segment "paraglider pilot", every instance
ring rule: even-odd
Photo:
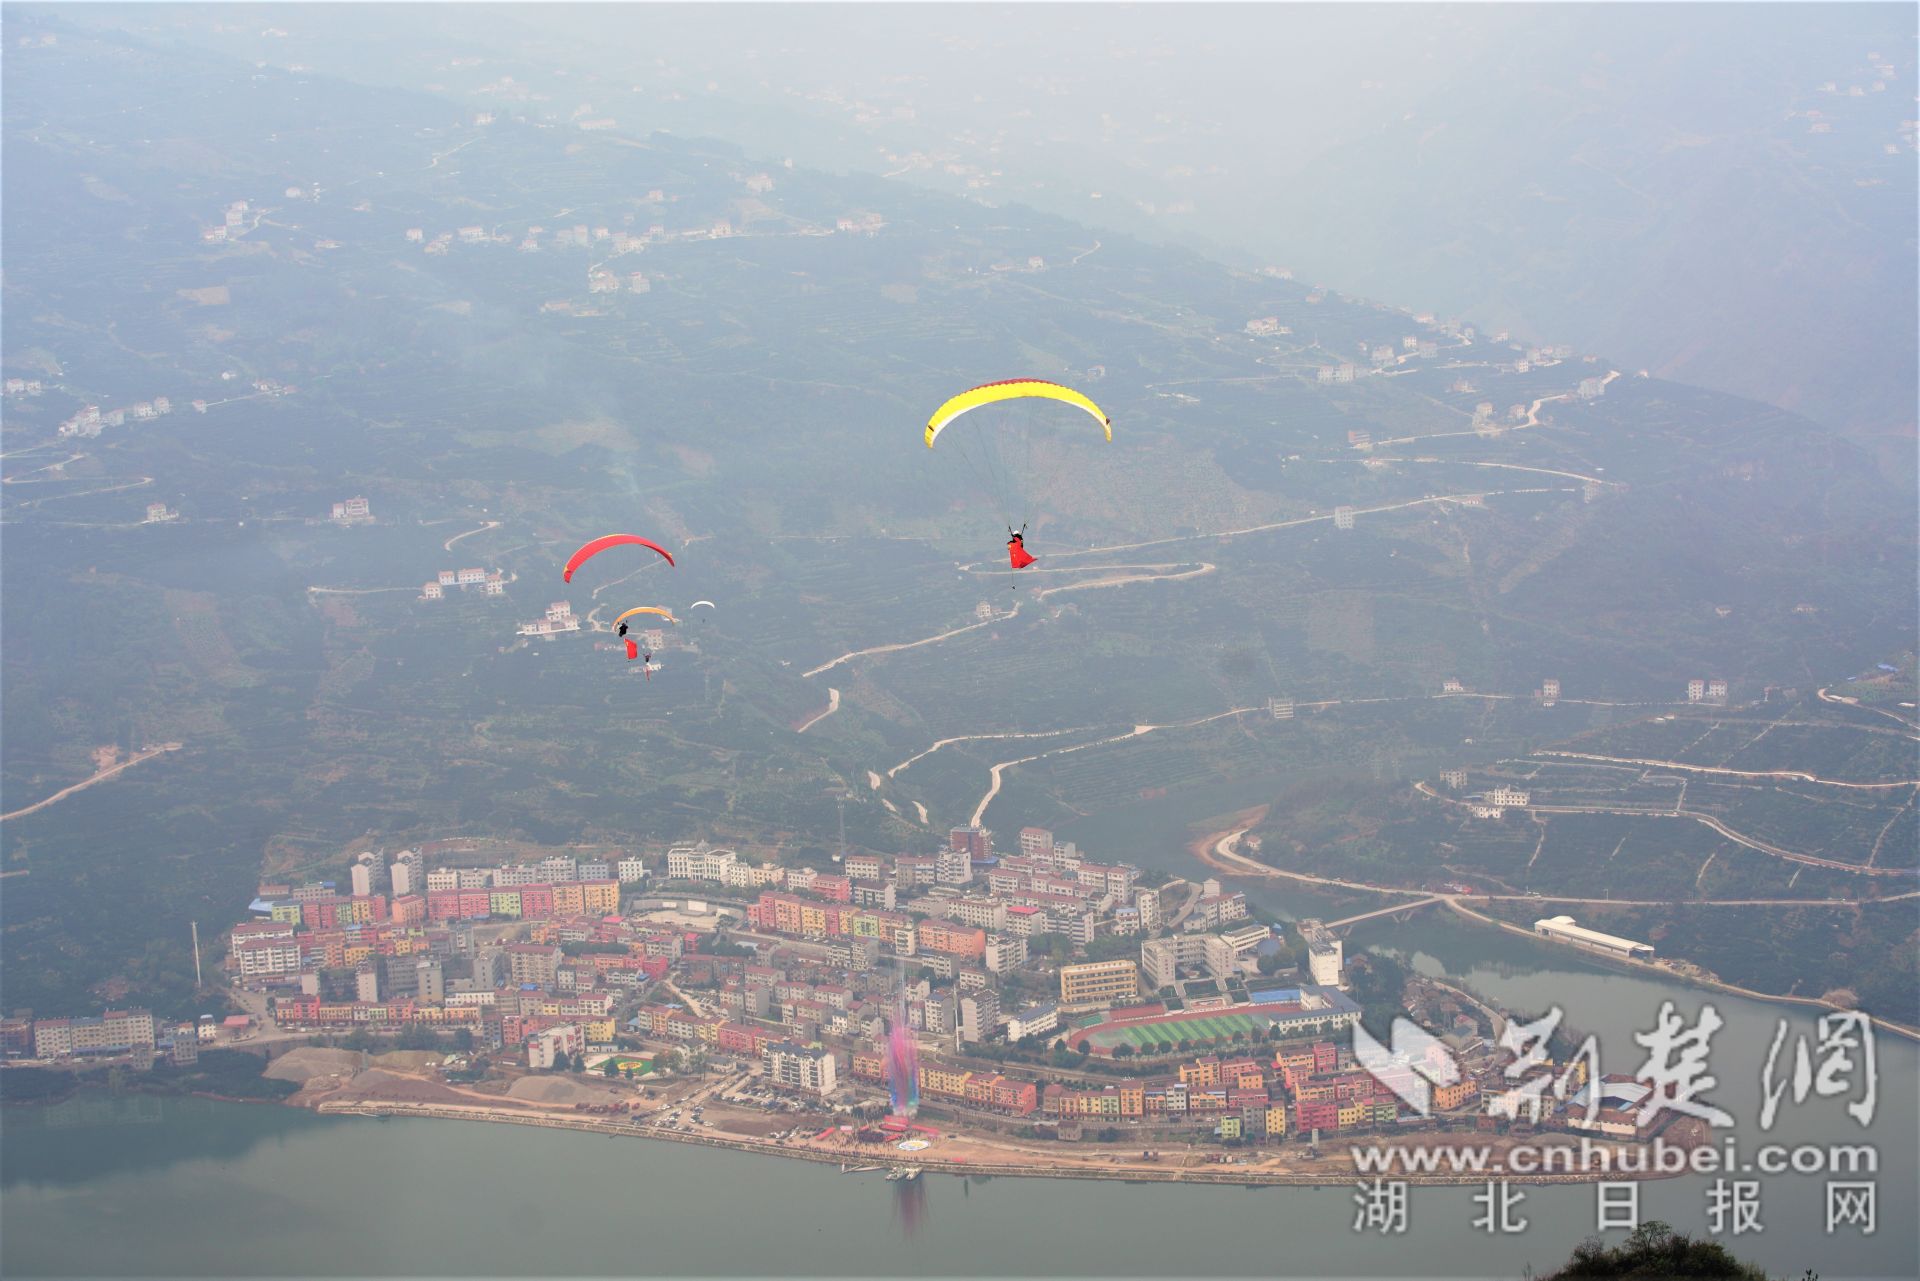
[[[1013,531],[1010,527],[1008,543],[1010,562],[1010,567],[1015,570],[1022,569],[1034,563],[1037,558],[1025,550],[1024,537],[1024,524],[1019,531]]]

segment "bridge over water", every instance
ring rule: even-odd
[[[1380,918],[1400,917],[1431,905],[1445,902],[1448,896],[1436,894],[1418,900],[1406,901],[1327,923],[1324,927],[1330,931],[1340,930]]]

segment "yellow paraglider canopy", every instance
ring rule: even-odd
[[[1077,406],[1101,422],[1108,442],[1112,440],[1111,420],[1098,406],[1082,393],[1060,384],[1036,379],[1012,379],[986,384],[956,395],[941,405],[928,422],[925,432],[925,444],[931,449],[940,432],[955,419],[972,410],[992,403],[1019,398],[1046,398]]]
[[[620,614],[613,620],[613,624],[616,628],[627,619],[637,614],[651,614],[665,617],[669,622],[677,624],[678,620],[667,609],[659,607],[643,607],[632,608]]]

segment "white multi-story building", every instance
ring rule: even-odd
[[[968,850],[948,848],[938,852],[936,864],[936,879],[941,884],[958,885],[970,883],[973,877],[973,862]]]
[[[1139,875],[1139,869],[1127,864],[1107,865],[1083,860],[1073,874],[1079,884],[1088,887],[1097,894],[1110,894],[1123,900],[1130,894],[1133,885]]]
[[[831,1093],[837,1086],[836,1062],[831,1052],[823,1049],[812,1049],[788,1042],[768,1044],[762,1053],[768,1080],[780,1087],[821,1096]]]
[[[1180,968],[1202,966],[1209,978],[1220,978],[1232,973],[1235,959],[1234,947],[1218,935],[1186,934],[1148,940],[1141,945],[1141,968],[1148,990],[1164,987],[1176,981]]]
[[[895,857],[895,883],[903,890],[935,884],[937,880],[938,859],[931,855],[903,855]]]
[[[290,938],[237,939],[232,945],[231,954],[238,973],[242,980],[281,976],[299,973],[302,967],[301,947]]]
[[[735,861],[727,870],[721,882],[731,887],[742,888],[754,888],[789,883],[789,874],[787,869],[770,862],[754,865],[741,861]]]
[[[1000,900],[970,896],[942,895],[929,895],[909,901],[907,910],[955,921],[995,932],[1005,930],[1007,916],[1007,904]]]
[[[1236,890],[1225,893],[1205,896],[1198,902],[1192,921],[1198,921],[1198,928],[1209,929],[1228,922],[1246,919],[1248,914],[1244,892]]]
[[[1044,1037],[1048,1031],[1056,1031],[1060,1025],[1060,1006],[1056,1004],[1038,1004],[1027,1010],[1021,1010],[1020,1014],[1011,1014],[1006,1021],[1006,1040],[1011,1041],[1024,1041],[1029,1037]]]
[[[674,880],[690,880],[727,882],[738,857],[735,851],[713,848],[704,840],[693,846],[679,846],[670,848],[667,857],[668,878]]]
[[[133,1009],[120,1011],[108,1010],[103,1016],[36,1021],[34,1028],[36,1057],[55,1058],[76,1055],[115,1053],[153,1049],[156,1042],[154,1018],[148,1010]]]
[[[1140,927],[1143,932],[1151,934],[1161,928],[1163,921],[1162,907],[1158,889],[1136,888],[1134,892],[1134,907],[1139,916]]]
[[[37,1059],[47,1060],[68,1057],[74,1052],[71,1031],[71,1019],[40,1019],[33,1024],[34,1054]]]
[[[570,603],[563,601],[551,602],[542,619],[521,625],[517,632],[522,635],[544,636],[579,631],[581,625],[580,620],[573,615]]]
[[[637,856],[620,859],[616,866],[617,878],[621,884],[629,884],[645,881],[647,874],[644,862]]]
[[[1005,1026],[1008,1042],[1016,1042],[1051,1032],[1059,1028],[1059,1011],[1057,1005],[1049,1003],[1035,1006],[1007,1018]]]
[[[1308,947],[1310,980],[1316,985],[1328,987],[1343,987],[1344,950],[1342,941],[1325,929],[1319,920],[1303,919],[1298,922],[1298,927]]]
[[[421,893],[425,883],[425,867],[423,855],[417,850],[404,850],[397,855],[389,867],[389,880],[392,894],[396,897]]]
[[[1000,1022],[1000,1000],[997,991],[983,988],[965,993],[959,1002],[958,1040],[963,1043],[977,1043],[990,1039],[997,1032]]]
[[[547,1029],[527,1038],[528,1067],[538,1070],[553,1068],[559,1052],[572,1056],[585,1050],[586,1038],[583,1030],[576,1024],[564,1024]]]
[[[1018,969],[1026,964],[1028,957],[1028,943],[1026,938],[1011,934],[989,934],[986,943],[984,961],[987,970],[994,974],[1005,974]]]
[[[1262,923],[1251,923],[1239,927],[1223,931],[1219,937],[1232,948],[1236,957],[1244,957],[1256,951],[1260,944],[1273,936],[1270,927]]]

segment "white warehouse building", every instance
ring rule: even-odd
[[[1650,945],[1578,926],[1571,916],[1558,916],[1534,921],[1534,931],[1538,935],[1611,955],[1644,960],[1653,958],[1654,948]]]

